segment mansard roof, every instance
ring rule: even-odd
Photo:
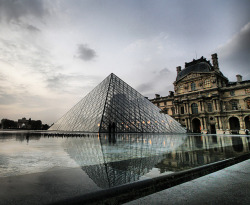
[[[189,73],[194,72],[207,72],[214,71],[214,69],[210,62],[211,61],[207,61],[203,56],[201,58],[196,60],[194,58],[192,62],[186,63],[185,62],[185,67],[177,76],[176,81],[178,81],[188,75]]]

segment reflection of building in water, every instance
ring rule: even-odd
[[[249,153],[250,147],[250,137],[227,137],[219,136],[213,135],[215,136],[189,136],[183,144],[174,151],[165,155],[164,159],[155,167],[159,167],[161,172],[170,171],[178,171],[188,169],[194,167],[200,166],[206,164],[241,155],[245,153]]]
[[[0,135],[0,140],[6,140],[15,138],[17,142],[18,141],[22,141],[21,142],[26,140],[28,142],[30,140],[39,140],[42,136],[42,134],[37,132],[38,133],[22,132],[1,132]]]
[[[142,176],[149,172],[158,163],[163,159],[163,154],[174,150],[184,142],[186,136],[179,136],[153,135],[119,134],[114,136],[102,135],[98,137],[94,135],[87,138],[77,138],[73,140],[70,138],[66,139],[65,144],[65,149],[69,154],[70,157],[75,160],[96,184],[102,188],[106,188],[136,181]],[[109,139],[113,137],[116,140]]]
[[[150,172],[153,167],[159,168],[160,172],[173,171],[178,171],[188,169],[195,167],[248,153],[250,149],[249,144],[249,138],[245,137],[202,136],[196,136],[154,135],[130,134],[104,135],[98,137],[95,135],[83,138],[69,138],[65,140],[65,149],[71,158],[75,160],[95,183],[102,188],[107,188],[133,182],[138,180],[144,175]]]

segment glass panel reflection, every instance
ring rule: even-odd
[[[74,140],[69,139],[65,141],[65,149],[71,158],[75,160],[95,183],[102,188],[108,188],[144,179],[148,177],[155,177],[161,174],[167,174],[184,170],[200,166],[232,157],[238,156],[249,152],[249,138],[245,137],[202,136],[172,135],[148,134],[100,134],[99,138],[93,137],[89,137],[87,145],[85,141],[78,140]]]

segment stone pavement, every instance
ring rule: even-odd
[[[250,159],[224,169],[199,178],[176,186],[136,200],[124,204],[127,205],[166,205],[166,204],[170,205],[187,204],[187,205],[214,204],[218,205],[225,204],[250,204]]]

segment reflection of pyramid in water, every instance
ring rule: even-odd
[[[107,132],[111,129],[117,132],[146,132],[150,133],[154,132],[171,133],[184,133],[185,131],[178,122],[166,114],[160,113],[160,109],[155,106],[147,99],[138,92],[112,73],[106,78],[60,119],[49,129],[51,130],[72,131],[95,132]]]
[[[145,177],[144,175],[148,173],[158,164],[164,159],[166,154],[171,153],[177,154],[175,150],[183,144],[186,140],[187,136],[183,135],[148,134],[136,134],[119,134],[105,135],[107,134],[91,135],[86,138],[69,138],[65,139],[63,146],[65,150],[68,154],[97,185],[102,188],[108,188],[120,185],[137,181]],[[115,139],[115,144],[111,138]]]

